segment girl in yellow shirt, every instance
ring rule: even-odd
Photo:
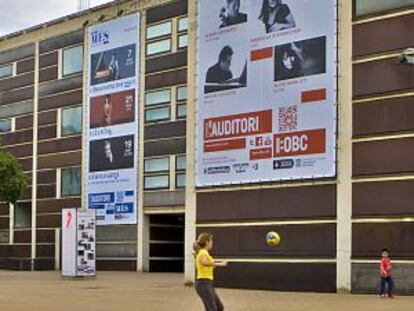
[[[210,256],[209,252],[213,246],[213,236],[209,233],[201,233],[193,246],[196,257],[196,267],[197,271],[196,284],[195,288],[203,303],[206,311],[221,311],[225,309],[220,299],[215,290],[213,282],[214,278],[214,267],[223,267],[227,266],[227,261],[216,261]]]

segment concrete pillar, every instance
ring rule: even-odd
[[[346,0],[338,0],[338,18],[339,22],[338,27],[339,31],[338,36],[339,51],[338,55],[339,61],[338,73],[339,77],[338,84],[338,134],[337,197],[337,292],[349,292],[351,289],[351,258],[352,224],[351,220],[352,216],[352,1]]]

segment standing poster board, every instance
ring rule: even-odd
[[[96,219],[94,210],[88,210],[72,208],[68,209],[63,209],[62,214],[62,277],[90,277],[96,275]]]

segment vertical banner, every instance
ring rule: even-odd
[[[337,79],[336,75],[337,45],[337,0],[312,1],[303,0],[199,0],[198,59],[198,89],[196,161],[196,185],[200,186],[333,177],[336,173],[336,119]]]
[[[97,225],[126,224],[137,224],[138,141],[139,57],[139,32],[140,18],[137,13],[100,24],[89,28],[88,37],[89,46],[88,61],[88,89],[87,93],[88,107],[84,114],[87,125],[87,145],[85,149],[87,162],[84,166],[85,175],[88,179],[85,193],[89,209],[96,209]]]
[[[77,256],[77,218],[76,208],[67,208],[62,210],[62,276],[67,277],[75,277],[77,274],[77,264],[76,260]]]

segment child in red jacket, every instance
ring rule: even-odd
[[[385,294],[385,288],[387,283],[388,285],[388,289],[387,293],[389,298],[393,298],[393,294],[392,292],[394,287],[394,283],[391,274],[392,269],[392,265],[391,261],[389,257],[389,253],[388,249],[384,248],[381,252],[382,254],[382,258],[380,264],[381,287],[380,290],[380,298],[382,298],[386,297]]]

